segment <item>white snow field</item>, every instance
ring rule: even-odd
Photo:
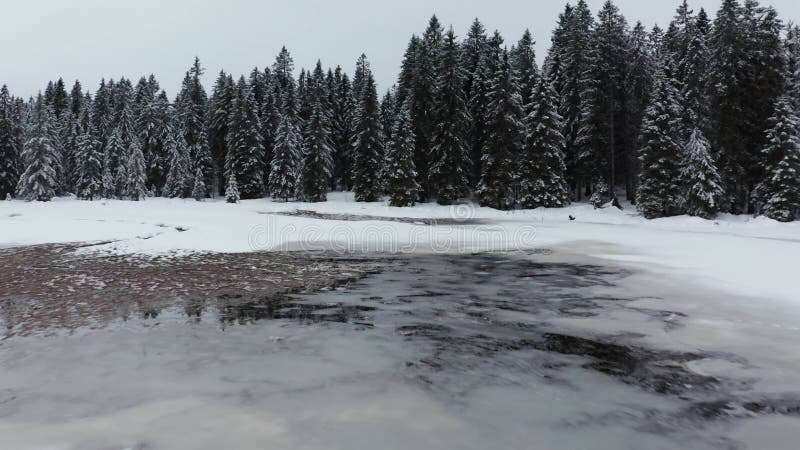
[[[212,307],[191,318],[179,307],[163,310],[154,318],[125,317],[105,326],[48,335],[13,336],[0,341],[0,449],[118,450],[127,449],[295,449],[299,450],[468,449],[552,450],[559,449],[796,449],[800,395],[800,300],[797,289],[800,224],[782,224],[762,218],[723,216],[714,222],[685,216],[647,222],[631,210],[601,209],[579,204],[564,209],[503,212],[473,206],[393,208],[381,203],[355,203],[350,194],[332,194],[327,203],[274,203],[267,199],[231,204],[218,201],[151,199],[142,202],[57,200],[48,203],[0,201],[0,246],[71,242],[98,242],[79,251],[146,255],[310,249],[403,252],[404,264],[333,291],[303,295],[299,302],[362,307],[367,320],[310,323],[294,320],[256,319],[252,310],[244,321],[227,321]],[[507,253],[472,254],[482,250],[513,250]]]

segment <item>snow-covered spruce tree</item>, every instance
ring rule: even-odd
[[[167,152],[169,156],[169,167],[163,192],[163,195],[172,198],[186,198],[193,180],[188,148],[179,127],[169,126],[165,143]]]
[[[225,162],[225,173],[227,177],[234,173],[242,199],[248,199],[261,198],[264,194],[264,149],[261,141],[262,137],[261,133],[257,107],[253,93],[242,76],[236,86],[227,127],[228,132],[226,145],[228,153]]]
[[[594,179],[602,176],[607,179],[613,192],[618,180],[618,171],[624,172],[619,156],[624,154],[623,141],[617,137],[624,135],[625,120],[622,106],[625,100],[624,83],[626,73],[627,44],[626,40],[627,24],[616,6],[609,0],[602,7],[592,33],[592,46],[589,55],[589,67],[581,81],[581,115],[577,137],[578,151],[576,155],[576,165],[582,168],[585,176]]]
[[[592,206],[596,209],[602,208],[605,205],[611,200],[611,191],[608,184],[604,178],[600,177],[593,187],[592,194],[589,201]]]
[[[31,126],[29,137],[23,148],[22,159],[26,169],[20,177],[17,188],[18,196],[29,200],[44,201],[49,201],[55,196],[56,182],[56,171],[54,167],[56,163],[56,151],[54,143],[54,131],[53,127],[54,115],[40,93],[32,109]]]
[[[420,197],[426,200],[430,192],[429,181],[429,160],[432,149],[433,132],[436,121],[434,116],[436,108],[435,89],[438,76],[437,72],[440,53],[443,42],[443,29],[437,17],[432,16],[424,33],[420,38],[412,38],[415,42],[409,45],[409,51],[404,66],[408,66],[409,72],[408,84],[401,81],[401,93],[398,102],[405,101],[406,96],[412,97],[412,109],[411,114],[416,142],[415,149],[415,163],[418,174],[418,181],[421,187]]]
[[[103,157],[101,181],[101,191],[100,196],[109,199],[114,198],[115,194],[114,181],[114,177],[112,171],[112,165],[110,156],[108,152],[103,152]]]
[[[221,179],[227,176],[224,167],[228,158],[228,132],[229,124],[233,110],[234,90],[233,79],[222,70],[217,77],[211,98],[209,102],[208,121],[208,130],[210,151],[212,156],[214,179]]]
[[[710,219],[716,216],[720,209],[724,191],[721,178],[709,151],[709,144],[700,129],[695,129],[690,136],[684,152],[685,156],[681,172],[681,181],[685,187],[685,191],[683,195],[684,207],[689,215]]]
[[[708,129],[709,116],[708,105],[710,98],[710,89],[708,77],[708,66],[709,52],[707,46],[708,18],[702,9],[691,28],[687,29],[688,37],[688,46],[685,54],[680,61],[681,74],[683,79],[681,96],[685,104],[684,111],[684,128],[690,129],[696,126],[702,133]]]
[[[667,77],[670,71],[664,70],[657,79],[655,89],[645,116],[641,139],[643,146],[640,151],[641,172],[637,197],[637,209],[648,219],[678,214],[681,201],[680,173],[681,147],[675,134],[681,117],[680,110],[676,103],[676,93],[673,85]]]
[[[436,93],[436,109],[435,114],[436,122],[433,135],[430,169],[430,185],[439,205],[449,205],[468,194],[469,187],[468,173],[470,165],[468,140],[469,116],[467,105],[463,97],[463,74],[459,62],[460,48],[452,28],[446,34],[440,55]]]
[[[275,145],[270,169],[269,184],[270,195],[275,200],[282,200],[288,202],[290,198],[295,198],[297,194],[300,157],[302,146],[302,136],[298,127],[296,115],[282,113],[276,135]]]
[[[766,176],[755,189],[755,197],[760,206],[761,213],[768,217],[785,222],[794,220],[800,207],[800,121],[791,105],[791,100],[786,96],[782,96],[776,104],[774,115],[769,119],[770,127],[766,133],[767,143],[762,153],[766,168]]]
[[[134,201],[144,200],[147,195],[145,161],[141,146],[136,138],[131,144],[128,157],[126,170],[127,174],[127,180],[125,184],[125,197]]]
[[[591,11],[584,0],[579,0],[574,7],[567,6],[561,18],[563,27],[550,52],[549,59],[558,61],[558,78],[553,78],[554,74],[548,75],[555,84],[559,95],[559,112],[563,121],[563,134],[566,141],[565,158],[568,178],[576,193],[576,198],[580,199],[590,170],[581,154],[582,150],[579,140],[579,132],[581,128],[582,99],[587,95],[586,76],[590,68],[590,54],[592,46],[592,30],[594,23]]]
[[[148,96],[137,119],[137,129],[139,138],[145,158],[146,172],[148,184],[155,187],[154,195],[162,190],[168,169],[168,162],[169,156],[166,152],[166,136],[169,123],[169,101],[165,92],[161,91],[152,97]],[[157,81],[151,79],[148,84],[155,83],[149,89],[158,89]]]
[[[85,127],[83,133],[79,135],[76,141],[76,154],[78,166],[78,179],[76,184],[78,197],[83,199],[92,200],[103,196],[103,154],[101,150],[100,143],[95,137],[91,128],[91,114],[88,107],[84,112],[82,121]]]
[[[212,158],[208,143],[205,121],[208,100],[206,92],[200,80],[204,72],[200,63],[199,58],[195,58],[194,64],[186,74],[180,91],[175,102],[175,108],[180,120],[181,129],[189,152],[189,159],[192,167],[198,167],[202,170],[207,187],[207,191],[211,183],[212,171]]]
[[[515,77],[518,81],[520,96],[522,100],[526,115],[531,113],[529,101],[538,86],[539,71],[536,63],[535,50],[534,51],[535,42],[530,32],[527,28],[522,37],[517,44],[512,47],[509,53],[513,72]]]
[[[380,200],[381,190],[381,181],[379,177],[381,166],[381,155],[383,155],[383,142],[382,131],[380,127],[379,106],[375,83],[372,73],[368,70],[361,91],[361,97],[358,107],[356,127],[356,137],[353,149],[353,189],[356,201],[363,202],[373,202]]]
[[[332,167],[330,136],[322,99],[318,95],[306,128],[306,133],[304,149],[302,173],[302,196],[305,201],[312,202],[327,201],[327,193]]]
[[[352,186],[352,144],[354,140],[354,126],[355,102],[352,96],[352,88],[348,75],[342,72],[341,68],[337,66],[334,76],[336,88],[334,98],[331,118],[332,122],[333,154],[334,168],[332,185],[342,190],[349,190]]]
[[[485,66],[489,51],[488,40],[485,29],[479,20],[475,18],[462,45],[461,65],[464,76],[464,97],[467,102],[470,119],[468,138],[470,149],[471,170],[469,175],[471,187],[477,186],[481,173],[480,161],[482,148],[485,136],[484,129],[484,113],[486,102],[487,85],[485,75]]]
[[[524,208],[531,209],[539,207],[563,207],[569,203],[569,195],[565,177],[565,170],[563,149],[565,145],[564,137],[561,133],[562,124],[556,108],[556,95],[549,81],[542,77],[532,98],[531,110],[525,121],[527,132],[521,160],[519,203]]]
[[[225,194],[227,204],[228,203],[239,203],[240,197],[238,186],[235,174],[231,173],[228,178]]]
[[[201,201],[207,197],[207,192],[202,168],[198,167],[195,172],[193,189],[192,190],[192,196],[196,201]]]
[[[513,208],[515,202],[514,183],[517,173],[518,158],[522,145],[524,128],[521,119],[523,113],[517,88],[510,66],[508,52],[504,50],[491,84],[486,122],[487,137],[482,151],[482,172],[478,190],[480,205],[505,210]]]
[[[18,157],[17,140],[15,134],[15,126],[13,114],[13,107],[12,100],[6,85],[3,85],[0,89],[0,198],[6,198],[9,194],[13,194],[16,188],[18,181]]]
[[[800,172],[800,148],[796,147],[794,151],[787,152],[784,157],[776,166],[761,185],[761,197],[765,200],[761,209],[763,214],[770,218],[783,222],[789,222],[795,220],[800,209],[800,184],[798,180]]]
[[[416,180],[417,175],[414,164],[414,148],[415,142],[410,113],[410,99],[407,99],[398,112],[392,132],[393,137],[387,152],[386,168],[387,184],[390,206],[400,207],[413,206],[417,198],[419,186]]]

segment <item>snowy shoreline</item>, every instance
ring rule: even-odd
[[[629,208],[621,212],[615,208],[596,210],[585,204],[575,204],[566,208],[504,212],[472,205],[445,206],[422,204],[412,208],[393,208],[384,203],[356,203],[349,193],[334,193],[326,203],[285,203],[257,200],[234,203],[153,198],[139,203],[115,200],[90,202],[64,198],[49,202],[0,201],[0,246],[77,242],[112,242],[87,248],[81,251],[121,255],[162,255],[201,252],[244,252],[278,250],[317,250],[458,253],[477,251],[529,250],[567,244],[584,247],[587,254],[641,266],[657,265],[665,275],[681,279],[695,279],[711,287],[800,307],[793,280],[796,275],[796,257],[800,252],[800,223],[783,224],[769,219],[724,215],[713,221],[684,216],[646,221]],[[373,220],[334,220],[286,215],[297,211],[410,219],[405,221]],[[429,225],[412,219],[439,219],[476,220],[482,223],[462,225]]]

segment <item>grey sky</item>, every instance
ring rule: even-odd
[[[205,84],[208,90],[220,68],[237,75],[271,64],[283,44],[294,56],[296,67],[313,67],[318,57],[326,67],[340,65],[351,73],[357,56],[363,52],[368,55],[381,90],[386,90],[394,81],[410,34],[423,31],[431,14],[436,13],[445,26],[452,24],[458,35],[463,36],[474,17],[479,17],[489,31],[499,29],[509,44],[516,42],[526,27],[532,31],[537,42],[537,54],[541,59],[549,45],[550,34],[567,0],[406,0],[389,2],[376,0],[298,0],[286,2],[249,0],[130,0],[124,2],[107,0],[3,0],[4,17],[0,29],[0,84],[6,83],[15,95],[31,95],[42,89],[48,80],[63,77],[69,86],[77,78],[93,91],[101,78],[126,76],[135,79],[144,74],[154,73],[172,98],[188,66],[197,54],[206,68]],[[672,16],[679,0],[616,0],[617,4],[630,23],[641,19],[648,27],[655,23],[666,24]],[[783,21],[800,21],[800,3],[796,0],[765,0],[777,8]],[[702,5],[713,18],[721,0],[694,0],[690,3],[697,11]],[[588,0],[595,13],[604,0]]]

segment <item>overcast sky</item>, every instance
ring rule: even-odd
[[[473,18],[479,17],[489,31],[499,29],[509,44],[517,41],[526,27],[533,31],[540,60],[549,46],[550,34],[566,0],[294,0],[288,1],[224,0],[3,0],[3,18],[0,27],[0,84],[6,83],[14,95],[32,95],[43,88],[48,80],[63,77],[69,86],[76,78],[94,91],[100,78],[139,77],[153,72],[172,98],[187,68],[197,54],[207,70],[205,82],[208,91],[220,68],[237,75],[271,64],[282,45],[286,45],[294,57],[296,67],[313,67],[319,57],[326,67],[340,65],[351,74],[356,58],[363,52],[368,55],[380,89],[384,90],[394,83],[410,34],[423,32],[430,16],[435,13],[445,25],[452,25],[460,37],[464,36]],[[630,23],[640,20],[648,26],[668,24],[679,0],[616,0],[617,4]],[[764,3],[775,5],[784,21],[800,21],[800,0],[773,0]],[[720,0],[695,0],[690,3],[697,10],[704,6],[713,18]],[[587,0],[594,13],[604,0]]]

